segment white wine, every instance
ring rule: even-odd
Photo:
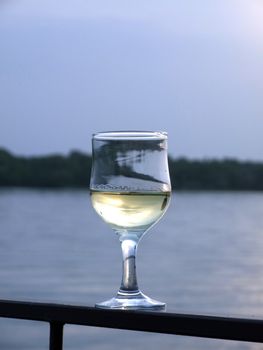
[[[158,220],[159,220],[166,210],[170,200],[170,192],[113,192],[91,191],[91,198],[93,206],[96,211],[103,219],[106,222],[114,229],[127,232],[130,231],[136,232],[137,231],[144,231],[153,225]]]

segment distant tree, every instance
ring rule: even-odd
[[[0,148],[0,186],[43,187],[83,187],[87,188],[89,184],[92,159],[90,155],[77,151],[72,151],[69,155],[65,156],[57,154],[47,156],[29,157],[23,157],[15,156],[5,149]],[[257,162],[243,162],[233,159],[228,159],[218,160],[214,159],[196,160],[189,160],[185,158],[174,159],[169,156],[169,165],[172,188],[178,190],[258,190],[263,191],[263,163]]]

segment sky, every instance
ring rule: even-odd
[[[263,160],[263,0],[166,0],[162,1],[150,0],[131,1],[119,0],[44,0],[0,0],[0,146],[18,155],[36,155],[54,153],[68,153],[71,149],[91,152],[91,136],[94,132],[111,130],[163,130],[168,132],[169,154],[174,157],[203,158],[231,158]]]

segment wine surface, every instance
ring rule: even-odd
[[[170,199],[170,192],[111,192],[91,191],[91,198],[93,206],[97,213],[114,229],[128,231],[144,231],[154,224],[164,213],[168,206]]]

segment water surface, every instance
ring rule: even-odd
[[[171,205],[163,219],[145,235],[139,245],[137,267],[139,284],[144,293],[154,298],[166,302],[168,311],[191,313],[212,314],[228,316],[263,317],[263,193],[213,192],[182,192],[173,194]],[[107,225],[99,218],[91,207],[88,190],[45,190],[1,189],[0,197],[0,298],[92,305],[113,296],[119,287],[121,276],[121,253],[117,238]],[[262,349],[262,345],[257,344],[195,338],[73,326],[65,326],[65,349],[99,349],[144,349],[147,345],[153,349],[170,349],[175,346],[185,350],[200,349]],[[0,319],[0,349],[48,349],[48,325],[40,323]]]

